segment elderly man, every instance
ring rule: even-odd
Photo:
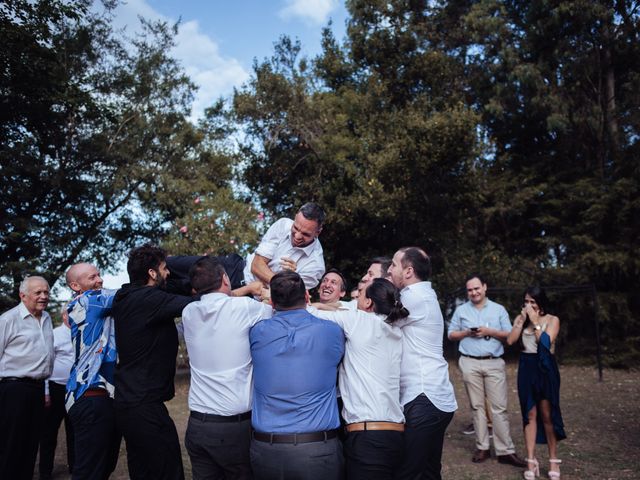
[[[325,266],[322,247],[318,238],[322,230],[325,219],[325,214],[322,208],[314,203],[306,203],[300,209],[293,220],[282,217],[269,228],[255,252],[247,258],[244,276],[246,284],[258,279],[266,286],[277,272],[285,270],[297,272],[303,280],[307,290],[311,289],[318,285],[320,279],[325,270]]]
[[[68,306],[69,322],[74,355],[74,359],[67,384],[65,403],[74,431],[74,466],[72,474],[74,480],[80,479],[107,478],[116,466],[119,452],[120,436],[117,431],[113,406],[114,390],[114,371],[117,357],[113,319],[111,313],[115,290],[103,290],[103,281],[97,268],[93,265],[83,262],[72,265],[66,273],[66,283],[77,296]]]
[[[404,480],[417,478],[441,480],[441,463],[444,435],[457,407],[454,391],[448,375],[448,364],[443,355],[444,321],[436,295],[429,280],[431,273],[430,259],[424,251],[416,247],[404,247],[395,253],[389,271],[392,281],[401,291],[401,302],[410,313],[408,318],[395,322],[403,331],[403,349],[400,382],[400,399],[406,419],[405,440],[405,461],[395,478]]]
[[[254,367],[254,402],[252,414],[252,424],[255,431],[251,445],[251,463],[257,480],[322,480],[342,478],[343,462],[342,446],[337,436],[340,423],[336,399],[336,382],[338,366],[344,353],[344,336],[341,328],[334,323],[314,317],[306,309],[309,295],[300,276],[294,272],[280,272],[271,279],[271,302],[277,312],[274,316],[255,325],[250,332],[251,353]]]
[[[37,276],[24,278],[19,288],[20,304],[0,316],[0,478],[15,480],[30,480],[33,475],[45,406],[44,380],[51,375],[54,355],[52,325],[51,318],[45,310],[49,301],[49,284],[44,278]]]
[[[189,275],[191,285],[202,298],[186,306],[182,313],[185,341],[189,356],[191,379],[189,394],[189,408],[191,412],[185,437],[185,444],[191,460],[194,480],[216,478],[252,479],[249,455],[249,446],[251,435],[251,416],[253,371],[249,341],[249,330],[255,323],[272,315],[272,307],[247,297],[234,297],[231,290],[231,282],[221,262],[213,258],[203,257],[192,266]]]
[[[510,464],[524,469],[528,464],[516,455],[514,444],[511,438],[507,409],[507,400],[508,396],[505,363],[502,357],[504,350],[503,344],[512,328],[507,311],[504,307],[488,299],[486,295],[487,285],[482,276],[478,274],[472,274],[466,278],[466,290],[469,301],[459,306],[455,311],[448,330],[448,338],[453,341],[459,341],[460,360],[459,365],[472,410],[476,440],[476,450],[472,458],[473,463],[481,463],[490,457],[490,439],[485,408],[485,396],[490,406],[493,424],[493,439],[498,462]]]

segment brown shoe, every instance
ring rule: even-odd
[[[517,467],[524,468],[528,466],[526,461],[520,458],[514,453],[510,454],[497,456],[498,462],[505,464],[509,464]]]
[[[476,450],[472,458],[472,462],[475,463],[481,463],[490,458],[490,450],[483,450],[477,449],[479,450]]]

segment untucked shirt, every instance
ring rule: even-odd
[[[278,311],[272,318],[259,323],[250,330],[250,341],[254,370],[254,403],[252,411],[252,425],[258,432],[273,433],[299,433],[325,431],[338,428],[340,424],[336,396],[337,369],[344,352],[344,336],[341,328],[334,323],[317,318],[303,309]]]
[[[340,366],[339,377],[339,386],[344,405],[342,414],[347,424],[368,421],[381,421],[403,423],[404,417],[400,400],[400,373],[402,353],[402,332],[400,328],[386,323],[386,316],[360,310],[352,311],[320,311],[310,306],[310,312],[318,317],[335,322],[344,330],[346,341],[344,358]]]
[[[436,408],[444,412],[453,412],[458,408],[453,387],[449,379],[448,364],[443,355],[443,344],[444,322],[436,294],[431,286],[431,282],[424,281],[407,286],[401,290],[401,302],[410,313],[409,317],[395,322],[403,331],[403,351],[401,368],[400,391],[400,402],[405,405],[424,393]]]
[[[71,333],[70,328],[63,324],[53,329],[54,355],[53,371],[48,380],[65,386],[69,378],[71,368],[74,361],[74,352],[71,340]]]
[[[253,369],[249,341],[249,329],[261,320],[272,316],[272,307],[246,297],[231,297],[222,293],[211,293],[202,296],[201,300],[188,305],[182,312],[182,323],[184,327],[184,336],[189,356],[191,379],[189,394],[189,410],[205,413],[226,416],[241,414],[250,410],[252,403]]]
[[[53,363],[53,338],[51,318],[47,312],[43,311],[40,320],[31,314],[22,302],[0,316],[0,378],[13,377],[22,377],[40,380],[49,377],[52,371]]]
[[[255,253],[268,259],[268,266],[275,274],[283,269],[280,267],[281,257],[288,257],[296,262],[296,271],[302,278],[308,290],[316,287],[325,271],[325,266],[322,246],[317,238],[311,243],[304,247],[294,247],[291,242],[291,229],[294,221],[287,218],[281,218],[272,225],[263,237]],[[247,257],[244,273],[245,282],[250,282],[256,280],[250,268],[256,254],[252,254]]]
[[[510,332],[512,328],[507,311],[503,306],[488,299],[487,298],[484,304],[481,308],[476,308],[472,302],[468,301],[456,308],[451,320],[448,330],[449,333],[456,331],[466,330],[472,327],[487,327],[502,331]],[[493,337],[486,338],[468,337],[464,337],[459,344],[459,351],[465,355],[478,356],[493,356],[497,357],[503,355],[504,351],[503,343],[499,340]]]
[[[69,375],[66,390],[65,406],[68,412],[74,404],[89,388],[104,388],[113,399],[114,393],[114,370],[117,358],[115,339],[114,321],[111,315],[113,301],[117,290],[104,290],[88,290],[70,303],[67,308],[71,330],[71,339],[75,359]]]

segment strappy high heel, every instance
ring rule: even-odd
[[[548,474],[548,478],[551,480],[560,480],[561,476],[560,472],[553,471],[549,470]],[[552,460],[550,457],[549,462],[551,464],[559,464],[563,461],[562,460],[554,458]]]
[[[539,464],[536,458],[525,458],[525,460],[528,464],[528,469],[523,474],[523,478],[526,480],[535,480],[535,478],[539,476]],[[530,467],[533,465],[533,468]]]

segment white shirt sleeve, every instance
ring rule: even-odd
[[[256,254],[268,258],[269,260],[273,259],[278,246],[284,237],[286,237],[290,230],[290,220],[285,218],[281,218],[271,225],[263,237],[256,251]]]

